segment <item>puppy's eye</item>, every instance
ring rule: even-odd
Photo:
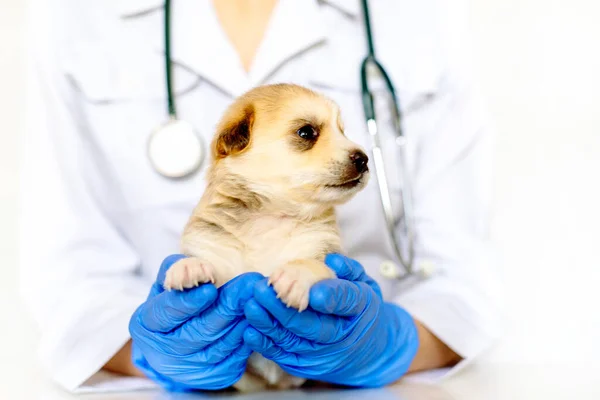
[[[318,133],[314,127],[310,125],[306,125],[297,130],[297,135],[301,138],[307,140],[314,140],[318,137]]]

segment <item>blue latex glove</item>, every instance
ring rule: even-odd
[[[204,284],[196,288],[184,291],[163,291],[163,284],[166,271],[174,263],[185,256],[175,255],[167,258],[163,263],[147,300],[135,312],[131,318],[129,328],[132,339],[132,357],[134,365],[146,375],[168,390],[183,391],[198,389],[207,390],[215,390],[229,387],[241,377],[245,369],[247,360],[252,351],[243,342],[243,334],[248,325],[243,315],[244,304],[251,298],[255,283],[265,277],[256,273],[250,273],[239,276],[217,290],[213,284]]]
[[[363,267],[356,261],[336,254],[327,256],[325,263],[336,272],[338,278],[319,282],[312,287],[310,293],[309,308],[300,314],[294,309],[286,307],[277,297],[273,289],[263,279],[255,285],[254,296],[245,306],[245,314],[250,326],[244,334],[244,341],[253,350],[276,362],[287,372],[296,376],[338,384],[361,387],[378,387],[394,382],[406,373],[417,351],[419,343],[415,324],[411,316],[400,307],[382,300],[380,288],[364,271]]]

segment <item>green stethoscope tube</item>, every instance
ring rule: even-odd
[[[400,271],[396,266],[384,263],[380,273],[386,277],[402,280],[415,274],[414,263],[414,231],[410,177],[408,173],[406,155],[406,142],[402,126],[402,115],[394,86],[390,77],[375,55],[374,41],[369,12],[368,0],[362,0],[363,18],[367,47],[367,55],[362,61],[360,70],[361,90],[364,113],[368,131],[371,137],[373,158],[387,230],[393,250],[397,259],[403,265],[405,272]],[[400,166],[403,176],[403,187],[401,195],[402,199],[404,231],[407,242],[408,253],[405,257],[400,247],[399,239],[396,233],[398,222],[394,216],[392,204],[392,199],[386,174],[382,148],[376,116],[374,97],[369,85],[369,67],[377,72],[383,80],[387,94],[392,104],[393,122],[396,136],[395,141],[400,153]]]
[[[164,59],[165,63],[165,73],[166,83],[167,101],[168,113],[171,119],[177,119],[177,113],[173,90],[172,64],[171,47],[171,0],[165,0],[164,11],[164,43],[165,55]]]

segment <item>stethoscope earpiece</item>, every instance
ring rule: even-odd
[[[411,276],[416,276],[422,279],[426,279],[431,277],[436,273],[436,268],[433,262],[427,261],[422,261],[418,264],[418,268],[413,271],[404,272],[395,262],[389,260],[381,263],[380,268],[380,273],[384,278],[392,280],[403,280]]]
[[[381,263],[380,268],[380,274],[384,277],[388,279],[398,279],[402,277],[402,270],[392,261],[385,261]]]
[[[434,263],[430,261],[422,261],[419,263],[419,267],[417,271],[416,271],[421,278],[425,279],[429,278],[434,275],[436,271],[436,267]]]

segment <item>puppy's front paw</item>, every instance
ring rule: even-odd
[[[309,292],[312,285],[321,280],[331,278],[335,278],[335,274],[322,263],[310,260],[289,263],[277,269],[270,275],[268,283],[272,285],[278,296],[288,307],[292,307],[297,309],[301,312],[308,307],[309,299]]]
[[[171,289],[182,290],[197,287],[199,284],[208,282],[215,283],[214,270],[213,266],[194,257],[180,259],[168,269],[166,275],[164,285],[163,285],[166,290],[173,290]]]

